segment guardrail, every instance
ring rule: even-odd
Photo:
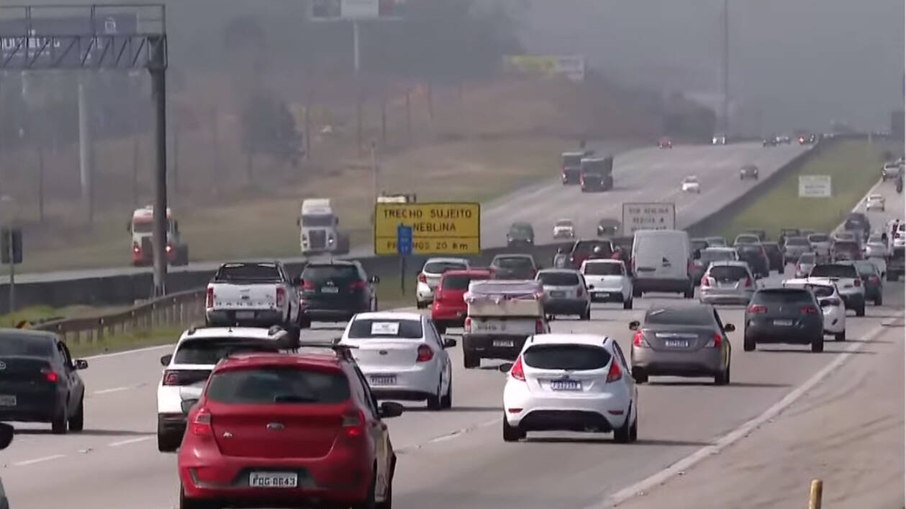
[[[121,336],[163,327],[178,327],[187,326],[204,318],[204,305],[205,293],[204,288],[177,293],[147,301],[124,311],[92,317],[54,320],[33,325],[33,329],[53,332],[59,335],[68,343],[73,345],[97,343],[102,341],[107,337]]]

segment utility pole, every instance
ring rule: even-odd
[[[729,64],[730,57],[729,30],[729,0],[724,0],[722,16],[723,20],[723,37],[722,76],[722,87],[723,103],[722,114],[723,134],[730,137],[729,128]]]
[[[156,41],[159,43],[152,46],[151,62],[148,68],[152,82],[152,91],[155,113],[154,138],[154,157],[155,161],[153,219],[153,229],[152,234],[154,270],[153,275],[153,295],[158,297],[166,294],[167,259],[166,250],[168,227],[167,210],[168,206],[167,171],[167,155],[166,136],[167,132],[166,115],[166,73],[167,63],[166,46],[164,41]],[[165,35],[161,34],[157,36],[165,40]]]

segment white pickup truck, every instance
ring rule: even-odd
[[[550,332],[550,327],[545,317],[542,300],[544,293],[540,281],[506,280],[471,281],[464,298],[467,304],[467,314],[464,325],[463,344],[464,368],[470,369],[479,367],[482,358],[493,358],[513,361],[517,358],[529,336]]]
[[[206,324],[210,326],[241,326],[268,327],[279,325],[292,332],[296,332],[308,324],[302,324],[298,286],[298,278],[290,278],[282,264],[278,262],[229,262],[221,265],[208,285],[205,304]]]

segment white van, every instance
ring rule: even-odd
[[[682,293],[685,298],[693,298],[694,288],[691,272],[692,253],[690,251],[690,242],[687,232],[679,230],[637,230],[634,234],[631,256],[632,272],[634,278],[633,287],[634,296],[639,297],[646,292]]]

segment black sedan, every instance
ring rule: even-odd
[[[858,272],[864,288],[866,301],[871,301],[877,306],[883,305],[883,283],[882,276],[876,264],[869,260],[858,260],[849,262],[856,266]]]
[[[611,218],[604,218],[599,221],[597,228],[597,236],[602,237],[612,237],[618,235],[621,227],[621,221]]]
[[[76,432],[84,430],[84,406],[85,386],[77,372],[88,367],[86,360],[73,360],[66,344],[55,335],[48,332],[17,329],[0,329],[0,421],[50,423],[54,434],[64,434],[69,430]]]
[[[824,348],[824,329],[823,314],[815,296],[810,290],[803,288],[762,288],[755,292],[745,312],[744,351],[754,351],[759,343],[802,344],[811,346],[811,352],[820,353]]]
[[[752,164],[748,164],[743,166],[740,170],[740,180],[751,179],[758,180],[759,176],[759,171],[758,167]]]
[[[784,270],[785,265],[783,253],[777,242],[763,242],[762,245],[768,257],[770,270],[775,271],[782,274]]]

